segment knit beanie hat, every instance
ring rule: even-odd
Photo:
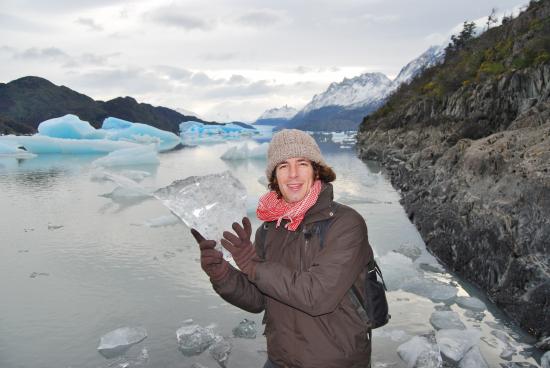
[[[285,129],[274,134],[268,148],[266,174],[267,179],[270,180],[274,169],[280,163],[290,158],[302,157],[310,160],[324,166],[328,166],[322,157],[320,149],[313,137],[303,131],[294,129]]]

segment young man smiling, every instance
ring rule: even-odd
[[[252,229],[249,219],[245,217],[241,224],[233,223],[235,234],[226,231],[221,243],[232,255],[240,270],[233,268],[214,247],[216,241],[204,239],[195,229],[191,230],[201,248],[201,266],[209,276],[215,290],[223,299],[240,308],[253,313],[264,312],[265,334],[267,340],[268,360],[263,367],[319,368],[370,367],[371,343],[369,335],[370,327],[361,316],[348,292],[353,286],[362,291],[368,264],[374,255],[368,241],[366,222],[355,210],[333,201],[332,182],[337,176],[326,163],[317,144],[311,136],[299,130],[282,130],[274,135],[269,147],[266,172],[270,191],[260,198],[256,216],[265,223],[256,233],[255,242],[251,241]],[[324,224],[324,235],[320,235],[320,224]]]

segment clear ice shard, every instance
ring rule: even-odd
[[[147,332],[145,328],[141,327],[122,327],[109,332],[101,337],[99,345],[97,349],[100,353],[106,357],[114,357],[122,354],[132,346],[144,340],[147,336]]]
[[[183,326],[176,331],[176,335],[178,343],[178,347],[183,354],[187,356],[193,356],[201,353],[214,343],[216,337],[212,330],[191,322],[184,326]]]
[[[241,223],[242,218],[246,215],[246,201],[247,193],[244,185],[227,170],[221,173],[202,176],[192,176],[181,180],[177,180],[168,186],[157,190],[152,194],[157,198],[190,228],[195,228],[207,239],[217,240],[217,249],[221,249],[220,240],[224,231],[231,231],[233,222]],[[228,258],[229,254],[224,251],[224,257]]]
[[[232,332],[235,337],[246,338],[255,338],[257,333],[256,324],[254,321],[249,320],[245,318],[244,320],[239,323],[239,325],[234,328],[233,328]]]
[[[400,358],[406,363],[408,368],[441,368],[443,364],[439,348],[436,342],[435,335],[431,333],[420,336],[415,336],[411,339],[398,347],[397,352]]]

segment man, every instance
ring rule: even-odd
[[[201,266],[209,276],[215,290],[223,299],[240,308],[253,313],[264,312],[265,334],[267,340],[268,360],[264,367],[318,368],[370,367],[371,346],[368,323],[363,319],[348,291],[354,286],[362,291],[367,265],[374,255],[368,242],[366,222],[355,210],[333,201],[332,181],[337,177],[324,160],[318,146],[312,137],[300,130],[282,130],[274,135],[269,146],[266,173],[271,191],[260,198],[256,215],[266,224],[256,231],[255,245],[251,241],[252,228],[249,219],[245,217],[241,224],[233,223],[235,234],[226,231],[221,243],[232,255],[240,271],[231,266],[214,247],[216,241],[204,239],[195,229],[191,230],[201,248]],[[319,224],[324,224],[326,230],[320,235]]]

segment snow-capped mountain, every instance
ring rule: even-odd
[[[277,126],[286,124],[291,118],[295,116],[298,110],[292,107],[286,105],[279,108],[274,108],[267,110],[258,118],[254,124],[259,125],[272,125]]]
[[[423,70],[431,67],[440,63],[444,60],[445,52],[445,46],[432,46],[418,57],[410,62],[405,66],[401,70],[397,77],[393,80],[394,88],[396,88],[403,83],[408,83],[416,76],[420,74]]]
[[[326,91],[313,97],[312,101],[305,106],[300,112],[300,114],[306,114],[313,110],[328,106],[362,106],[367,105],[384,97],[388,92],[393,82],[383,73],[366,73],[350,79],[346,78],[340,83],[332,82]]]
[[[192,111],[182,108],[176,108],[175,110],[182,114],[186,116],[195,116],[193,117],[201,118],[198,114]]]

